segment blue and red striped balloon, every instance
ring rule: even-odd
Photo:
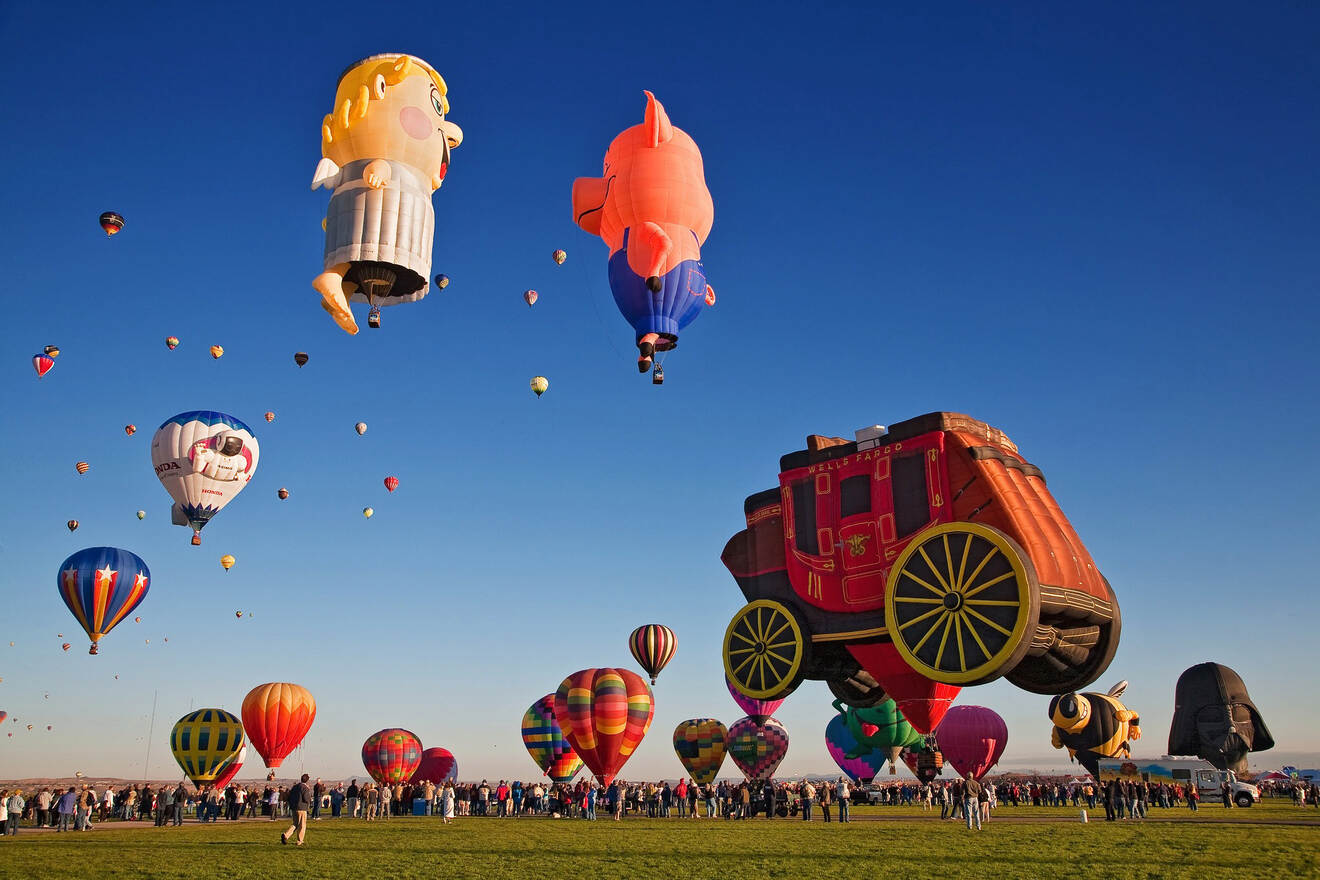
[[[57,572],[57,588],[63,601],[91,639],[90,654],[98,654],[98,641],[134,611],[148,593],[150,573],[146,563],[133,552],[111,547],[93,547],[78,551],[67,558]]]

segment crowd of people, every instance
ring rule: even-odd
[[[297,819],[301,810],[312,821],[325,817],[381,821],[408,815],[438,816],[447,823],[460,816],[514,818],[540,815],[595,820],[601,814],[619,821],[622,817],[751,819],[757,816],[851,822],[851,806],[861,803],[939,810],[942,819],[965,820],[969,828],[982,826],[1000,804],[1104,809],[1108,821],[1145,818],[1150,809],[1198,808],[1201,794],[1191,785],[1112,780],[1107,783],[1009,780],[979,782],[973,779],[893,782],[856,787],[843,778],[831,780],[717,782],[703,785],[691,780],[640,782],[615,781],[606,788],[584,779],[560,784],[515,781],[382,784],[371,780],[326,784],[320,779],[282,787],[276,783],[191,787],[183,783],[156,785],[137,783],[115,788],[89,785],[0,790],[0,831],[14,836],[21,825],[83,832],[108,819],[179,826],[187,815],[201,822],[236,821],[242,818]],[[1260,785],[1262,796],[1291,798],[1295,805],[1320,808],[1320,792],[1315,783],[1289,780]],[[1233,805],[1227,782],[1219,794],[1225,808]]]

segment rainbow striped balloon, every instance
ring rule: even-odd
[[[725,758],[728,730],[720,721],[709,718],[699,718],[683,721],[677,726],[673,735],[674,750],[693,780],[704,785],[711,783],[715,780]]]
[[[399,728],[390,728],[379,731],[368,738],[362,748],[362,761],[368,773],[380,784],[391,784],[409,781],[421,762],[423,749],[419,738],[410,731]]]
[[[629,646],[633,656],[650,677],[650,681],[653,686],[658,675],[673,657],[677,643],[676,636],[670,628],[659,624],[650,624],[635,629],[629,637]]]
[[[582,761],[574,751],[556,720],[554,709],[555,694],[551,693],[534,702],[523,716],[521,731],[524,744],[536,765],[555,783],[570,782],[582,768]]]
[[[173,727],[170,737],[170,747],[175,759],[187,777],[199,788],[208,783],[214,783],[217,777],[229,764],[244,744],[243,727],[238,717],[222,709],[208,708],[192,712],[182,717]]]
[[[611,668],[580,670],[564,679],[555,695],[555,717],[574,750],[603,786],[608,786],[648,732],[654,713],[653,695],[645,681],[630,670]]]

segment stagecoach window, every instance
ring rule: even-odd
[[[842,480],[840,486],[840,517],[845,518],[860,514],[871,512],[871,482],[869,474],[863,474]]]
[[[917,454],[897,457],[892,462],[892,486],[897,538],[902,539],[914,533],[926,525],[931,520],[924,455]]]
[[[813,478],[808,478],[792,484],[794,516],[795,540],[798,551],[812,555],[819,555],[819,548],[816,525],[816,506],[815,483]]]

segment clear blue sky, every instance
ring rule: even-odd
[[[1255,764],[1320,761],[1311,685],[1317,616],[1316,367],[1320,11],[1301,4],[1122,4],[1087,13],[1048,4],[949,4],[922,11],[831,4],[689,5],[654,7],[458,4],[183,6],[143,13],[133,4],[8,4],[0,11],[6,103],[0,236],[7,268],[0,532],[0,707],[22,719],[0,743],[0,774],[141,774],[153,692],[160,692],[150,772],[173,775],[167,729],[193,705],[237,708],[250,686],[274,679],[306,684],[320,703],[303,762],[320,776],[361,775],[359,744],[376,729],[397,724],[457,753],[465,776],[535,776],[517,733],[523,709],[580,667],[631,663],[624,639],[636,624],[663,621],[679,632],[678,655],[658,683],[655,724],[624,776],[676,775],[669,734],[682,718],[739,716],[723,688],[718,643],[742,596],[718,556],[741,522],[743,497],[776,484],[777,460],[811,433],[840,434],[942,408],[970,413],[1006,430],[1037,465],[1121,598],[1124,642],[1100,688],[1125,677],[1147,733],[1138,754],[1163,752],[1177,673],[1200,660],[1224,661],[1242,674],[1280,743]],[[347,338],[321,310],[308,282],[320,270],[325,192],[308,190],[337,76],[349,62],[382,50],[417,53],[444,74],[464,141],[436,204],[435,267],[454,283],[420,303],[386,310],[384,329]],[[608,296],[604,244],[573,226],[568,192],[575,176],[596,174],[609,139],[641,118],[646,87],[702,148],[717,214],[703,257],[720,302],[688,329],[659,389],[635,372],[630,332]],[[172,414],[202,407],[231,412],[256,427],[263,454],[252,484],[191,547],[149,465],[151,432]],[[126,547],[147,559],[154,577],[138,623],[121,625],[93,658],[55,591],[55,570],[69,552],[98,543]],[[959,701],[993,706],[1010,722],[1009,766],[1057,766],[1044,699],[1000,683],[965,692]],[[782,773],[827,771],[828,693],[811,682],[780,713],[794,740]],[[27,360],[47,342],[64,349],[54,369],[38,382]],[[95,223],[104,209],[125,215],[126,231],[109,241]],[[526,387],[539,373],[551,381],[540,401]]]

